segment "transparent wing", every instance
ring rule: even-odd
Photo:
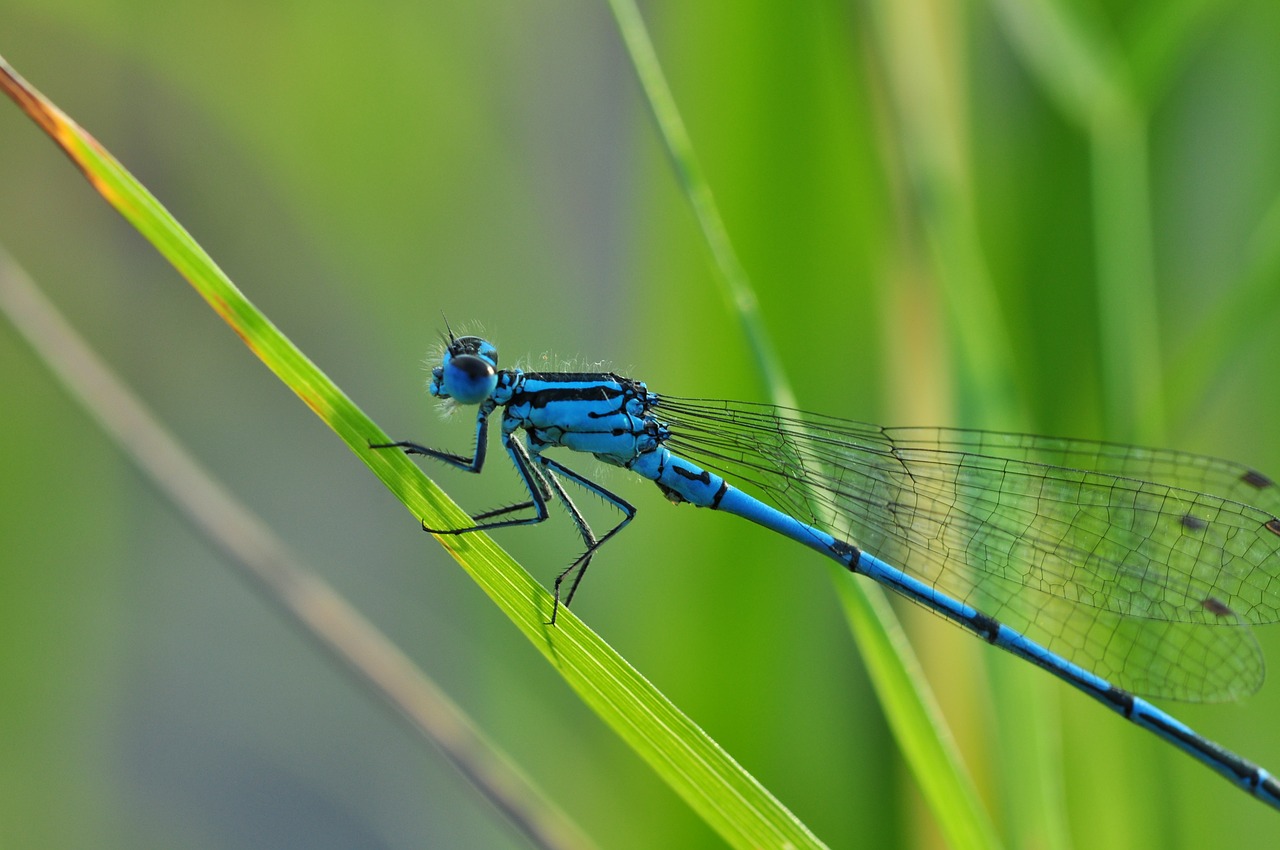
[[[668,446],[775,504],[997,618],[1058,653],[1136,693],[1182,700],[1229,700],[1258,689],[1264,676],[1263,658],[1248,625],[1280,620],[1280,487],[1248,467],[1194,454],[1087,441],[941,428],[886,428],[760,404],[661,397],[658,410],[673,431]]]

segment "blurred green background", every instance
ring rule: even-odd
[[[871,421],[1009,428],[1160,444],[1229,456],[1278,474],[1280,235],[1280,5],[1255,1],[884,3],[644,3],[642,14],[803,407]],[[654,128],[607,5],[579,2],[294,4],[4,0],[0,52],[146,183],[256,303],[392,435],[465,448],[472,423],[438,418],[423,390],[441,312],[498,342],[504,362],[605,364],[672,393],[762,399],[767,394]],[[0,325],[0,847],[522,847],[522,843],[437,755],[287,627],[147,487],[3,321]],[[603,847],[718,846],[719,839],[588,711],[413,519],[101,200],[34,126],[6,102],[0,129],[0,238],[98,349],[223,480],[436,679]],[[653,488],[612,472],[604,480],[641,510],[627,534],[598,560],[574,608],[831,846],[934,847],[942,842],[891,740],[817,556],[730,518],[670,507]],[[1000,832],[1011,847],[1205,848],[1276,833],[1275,814],[1182,755],[1063,686],[922,613],[900,606],[944,711]],[[1280,766],[1280,683],[1237,705],[1169,706],[1202,732],[1264,765]],[[538,531],[509,531],[497,539],[547,582],[578,550],[562,514]],[[428,469],[463,504],[477,510],[518,497],[516,478],[497,463],[483,479]],[[1280,628],[1258,630],[1265,650],[1280,658]]]

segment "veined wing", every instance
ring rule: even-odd
[[[669,447],[773,502],[777,507],[849,541],[1024,633],[1054,651],[1137,693],[1187,700],[1230,699],[1255,690],[1264,678],[1262,656],[1247,625],[1280,620],[1280,488],[1248,467],[1194,454],[1089,441],[943,428],[886,428],[760,404],[660,397],[659,412],[672,429]]]

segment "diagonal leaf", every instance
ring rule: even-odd
[[[749,774],[639,673],[572,614],[562,610],[555,629],[545,625],[551,610],[551,596],[484,534],[441,538],[442,544],[585,701],[712,827],[736,847],[821,847],[821,842]],[[254,306],[167,211],[104,148],[0,59],[0,87],[56,142],[102,196],[167,258],[269,369],[291,388],[403,502],[412,514],[437,527],[463,526],[469,519],[411,460],[401,454],[369,451],[370,442],[387,442],[389,437]]]
[[[553,805],[435,684],[328,584],[300,562],[287,546],[210,474],[160,422],[74,330],[4,249],[0,249],[0,312],[6,316],[51,371],[156,488],[165,494],[187,521],[309,637],[358,676],[364,685],[433,742],[462,774],[535,846],[550,848],[587,848],[595,845]]]

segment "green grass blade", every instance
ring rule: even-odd
[[[71,327],[7,253],[0,248],[0,309],[60,381],[159,491],[165,494],[194,528],[308,636],[356,675],[364,685],[429,739],[532,845],[545,848],[587,848],[596,846],[516,768],[510,759],[487,740],[445,693],[327,583],[299,561],[286,545],[206,470]]]
[[[551,596],[484,534],[444,537],[442,544],[591,707],[724,839],[735,847],[821,847],[821,842],[736,762],[623,659],[572,614],[562,610],[555,629],[545,625],[551,611]],[[413,516],[437,526],[464,526],[470,520],[411,460],[399,453],[369,451],[369,442],[386,442],[389,437],[245,297],[169,213],[109,153],[0,59],[0,87],[54,139],[100,194],[170,261],[251,350],[349,446],[405,505]]]
[[[1099,324],[1108,434],[1153,443],[1162,441],[1164,406],[1156,285],[1148,154],[1148,116],[1135,94],[1120,49],[1086,23],[1069,4],[1050,0],[993,0],[992,6],[1023,61],[1068,118],[1089,138],[1091,158]]]
[[[1226,366],[1242,356],[1242,350],[1257,345],[1276,324],[1280,311],[1280,287],[1275,284],[1280,278],[1280,196],[1271,201],[1250,239],[1244,269],[1235,280],[1224,282],[1222,301],[1181,344],[1168,374],[1178,376],[1178,381],[1171,382],[1168,392],[1170,421],[1179,422],[1191,420],[1205,402],[1205,396],[1223,377]]]
[[[984,848],[1000,846],[993,826],[983,809],[901,625],[880,588],[864,581],[851,581],[847,571],[832,569],[846,616],[898,744],[952,848]],[[631,0],[610,0],[610,4],[682,190],[694,211],[715,262],[726,303],[738,317],[775,403],[794,407],[794,394],[759,312],[757,298],[733,248],[711,190],[698,161],[639,11]]]

